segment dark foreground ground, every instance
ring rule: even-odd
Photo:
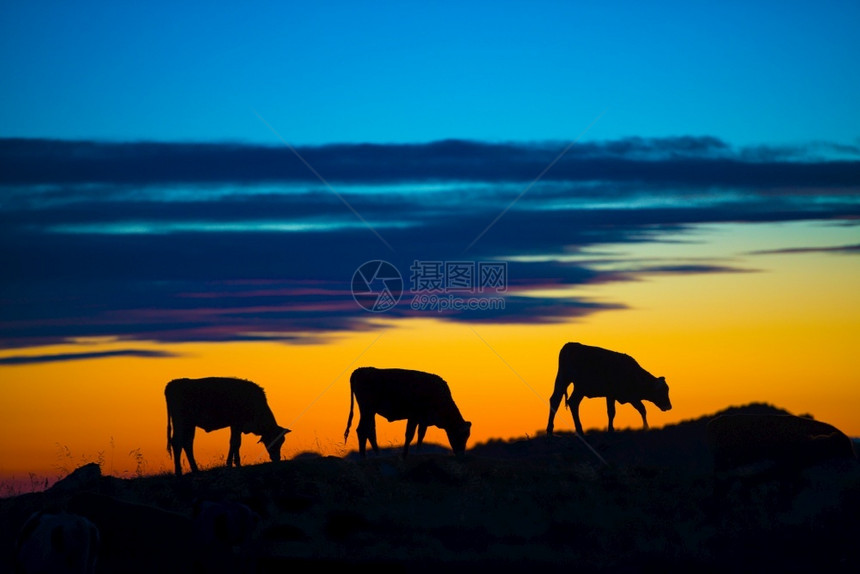
[[[715,475],[704,437],[706,417],[657,430],[590,433],[586,438],[605,463],[572,434],[475,445],[462,460],[433,445],[404,460],[394,451],[364,460],[306,455],[291,460],[234,469],[213,469],[194,476],[162,476],[127,479],[100,476],[95,466],[74,474],[47,491],[0,500],[0,572],[11,572],[16,532],[32,512],[43,509],[89,510],[102,531],[100,573],[241,572],[257,573],[317,571],[328,566],[368,566],[379,572],[717,572],[858,572],[857,548],[860,537],[860,463],[851,460],[833,461],[794,471],[751,473],[729,478]],[[201,559],[190,538],[193,503],[200,500],[240,500],[260,516],[248,541],[231,549],[222,548]]]

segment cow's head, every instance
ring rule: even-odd
[[[466,445],[470,435],[472,422],[464,421],[461,424],[445,429],[449,442],[454,453],[459,456],[464,454]]]
[[[669,397],[669,388],[664,377],[659,377],[654,380],[651,400],[655,405],[663,411],[669,411],[672,407]]]
[[[276,431],[265,436],[262,436],[259,442],[264,444],[269,454],[271,461],[275,462],[280,460],[281,458],[280,454],[281,448],[285,441],[285,435],[292,430],[278,426]]]

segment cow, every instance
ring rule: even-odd
[[[788,414],[728,414],[715,417],[708,422],[706,429],[707,442],[712,453],[715,473],[724,473],[767,470],[795,470],[833,459],[856,459],[856,454],[852,440],[832,425],[807,417]]]
[[[361,367],[354,370],[350,379],[351,395],[349,416],[343,442],[347,441],[354,413],[354,403],[358,402],[360,419],[356,430],[359,442],[359,454],[364,459],[366,455],[366,442],[369,441],[375,453],[379,453],[376,435],[375,418],[378,414],[391,421],[407,419],[403,456],[407,457],[410,444],[417,430],[419,447],[428,426],[435,426],[444,430],[455,455],[462,456],[471,431],[471,422],[465,421],[453,399],[447,382],[437,375],[421,371],[395,368],[383,369],[372,367]]]
[[[100,546],[100,534],[98,528],[85,517],[69,512],[56,513],[39,511],[32,514],[21,528],[16,539],[16,572],[20,574],[95,574]]]
[[[584,397],[606,397],[609,433],[614,430],[615,403],[629,403],[640,413],[644,429],[648,428],[645,406],[642,401],[646,400],[653,403],[664,412],[672,408],[669,396],[669,388],[664,377],[655,377],[645,370],[629,355],[597,347],[574,342],[570,342],[563,345],[559,353],[557,374],[551,399],[546,434],[551,437],[554,426],[554,417],[563,396],[566,406],[571,410],[576,432],[580,435],[584,434],[579,415],[579,405]],[[567,388],[573,382],[573,391],[568,399]]]
[[[164,390],[167,406],[167,450],[173,455],[176,475],[182,475],[181,453],[184,449],[191,472],[197,472],[198,468],[193,455],[193,442],[196,426],[208,432],[229,427],[231,432],[227,462],[227,466],[240,466],[239,451],[242,433],[252,433],[261,437],[259,442],[264,444],[272,461],[280,461],[280,450],[290,429],[279,426],[267,402],[264,390],[257,384],[244,379],[221,377],[210,377],[197,379],[176,379],[169,382]]]

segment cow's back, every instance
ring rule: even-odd
[[[267,408],[262,388],[250,381],[234,378],[216,377],[195,379],[176,379],[169,382],[165,389],[165,395],[169,410],[174,419],[190,422],[208,432],[229,426],[239,420],[253,420],[261,409]]]
[[[376,413],[390,420],[414,419],[420,422],[433,422],[428,420],[432,416],[447,412],[454,408],[453,401],[448,385],[441,377],[428,373],[405,369],[379,369],[372,367],[362,367],[354,371],[351,377],[352,390],[362,412]]]
[[[655,378],[646,371],[629,355],[602,348],[575,343],[567,343],[561,348],[559,360],[559,369],[566,381],[573,381],[577,391],[588,397],[605,396],[610,389],[623,401],[626,397],[625,388],[630,385],[636,386],[640,381]],[[634,392],[634,398],[639,398],[639,394]]]

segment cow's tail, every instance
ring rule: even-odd
[[[568,364],[569,360],[568,356],[571,350],[570,344],[565,344],[559,352],[558,363],[558,367],[554,387],[553,395],[558,394],[560,388],[564,399],[565,408],[569,410],[569,401],[568,390],[570,378],[568,370]]]
[[[168,401],[167,406],[167,450],[169,455],[172,456],[172,433],[171,421],[172,417],[171,416],[170,405]]]
[[[346,444],[350,430],[353,418],[354,410],[354,405],[355,397],[354,392],[350,384],[350,409],[346,429],[344,433],[344,444]]]
[[[559,357],[559,365],[555,383],[555,392],[556,394],[561,387],[564,400],[565,409],[570,409],[568,391],[570,378],[565,367],[563,354]]]

